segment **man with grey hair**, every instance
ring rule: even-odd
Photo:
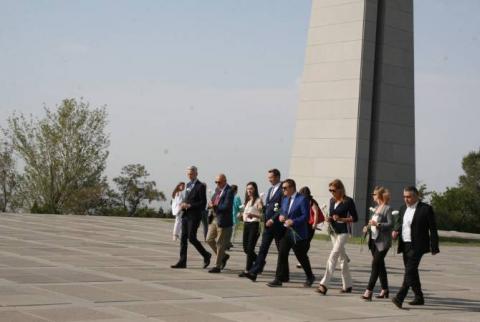
[[[187,264],[187,254],[188,240],[204,258],[204,269],[210,264],[211,254],[205,250],[205,249],[197,238],[197,231],[201,221],[203,212],[207,204],[206,195],[206,185],[197,179],[198,171],[194,165],[187,168],[187,176],[189,181],[186,186],[185,197],[184,202],[179,206],[183,211],[182,222],[180,252],[180,259],[176,264],[171,266],[171,268],[186,268]]]
[[[215,267],[208,271],[210,273],[220,273],[225,266],[230,256],[226,254],[226,250],[230,242],[232,231],[233,222],[232,218],[234,194],[232,189],[227,183],[227,177],[223,174],[219,174],[216,178],[215,182],[217,186],[214,194],[208,206],[212,211],[212,216],[207,235],[207,242],[210,246],[216,255]]]
[[[405,270],[403,283],[397,294],[392,298],[392,302],[400,309],[410,287],[415,297],[413,301],[409,302],[410,305],[424,305],[424,297],[421,286],[418,268],[420,264],[421,259],[425,253],[431,252],[432,255],[439,253],[439,242],[437,229],[435,215],[431,206],[420,201],[417,188],[413,186],[409,186],[404,189],[403,196],[405,203],[400,209],[397,221],[391,236],[395,239],[399,237],[398,249],[398,253],[402,253]]]

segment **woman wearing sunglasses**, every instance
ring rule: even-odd
[[[354,202],[352,198],[346,196],[344,186],[341,180],[335,178],[329,185],[329,191],[332,195],[329,206],[329,221],[333,231],[331,238],[333,246],[326,265],[326,270],[324,276],[320,282],[317,292],[326,295],[329,283],[332,277],[336,267],[337,261],[340,260],[342,280],[342,286],[341,293],[352,293],[352,280],[348,264],[349,260],[345,250],[345,245],[348,239],[349,233],[349,229],[348,225],[359,220]]]

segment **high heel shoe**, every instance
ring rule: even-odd
[[[323,295],[327,295],[326,294],[328,290],[329,289],[325,286],[321,284],[320,284],[318,288],[316,289],[316,293],[317,292]]]
[[[342,288],[340,291],[340,293],[352,293],[352,287],[349,287],[345,289]]]
[[[389,290],[387,289],[382,289],[380,293],[374,297],[379,299],[383,298],[389,298]]]
[[[372,291],[366,290],[364,294],[360,297],[363,299],[367,301],[372,301],[372,297],[373,293]]]

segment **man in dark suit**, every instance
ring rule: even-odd
[[[202,213],[206,206],[206,185],[197,179],[198,171],[195,166],[192,166],[187,169],[187,177],[190,179],[186,186],[185,199],[181,206],[184,212],[182,218],[182,227],[180,253],[180,259],[176,264],[171,266],[171,268],[186,268],[187,262],[187,254],[188,240],[204,258],[204,269],[208,266],[210,262],[211,256],[197,239],[197,231],[202,218]]]
[[[282,286],[282,282],[281,278],[285,275],[285,271],[288,270],[288,258],[290,249],[293,249],[296,257],[304,270],[307,278],[303,286],[310,287],[313,283],[315,278],[312,272],[311,265],[307,254],[309,241],[308,226],[308,222],[310,213],[309,208],[309,200],[304,196],[296,192],[296,185],[295,181],[291,179],[287,179],[282,184],[282,188],[284,196],[282,203],[281,212],[277,220],[287,228],[280,242],[275,279],[266,285],[273,287],[277,287]]]
[[[268,179],[271,185],[266,195],[264,212],[265,222],[260,248],[255,262],[249,272],[240,275],[241,277],[245,276],[255,282],[258,274],[262,273],[265,265],[270,246],[274,239],[278,251],[279,247],[279,243],[285,232],[285,226],[277,220],[275,220],[277,215],[275,211],[276,207],[280,209],[283,193],[281,187],[281,175],[279,169],[272,169],[268,171]],[[283,282],[287,282],[289,279],[288,265],[287,270],[283,272],[286,275],[281,277]]]
[[[401,308],[410,286],[415,294],[414,300],[408,303],[411,305],[424,305],[424,298],[421,286],[418,269],[422,256],[426,253],[431,252],[433,256],[439,252],[439,243],[435,215],[431,206],[418,200],[418,191],[413,185],[404,189],[403,196],[405,203],[401,208],[392,234],[395,240],[399,236],[398,253],[403,253],[403,258],[405,270],[403,283],[396,296],[392,298],[392,302],[399,308]]]
[[[214,195],[209,203],[209,206],[212,210],[212,216],[208,231],[206,240],[216,255],[215,267],[208,271],[210,273],[220,273],[225,266],[230,256],[226,254],[226,250],[230,243],[232,232],[233,221],[232,217],[234,193],[230,186],[227,184],[227,180],[225,174],[221,174],[216,177],[215,184],[216,182],[217,187]]]

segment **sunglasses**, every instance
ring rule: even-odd
[[[282,190],[287,190],[289,187],[290,186],[282,186]]]
[[[331,193],[335,193],[337,191],[334,189],[329,189],[330,194]]]
[[[221,182],[219,181],[215,181],[215,184],[219,184]]]

